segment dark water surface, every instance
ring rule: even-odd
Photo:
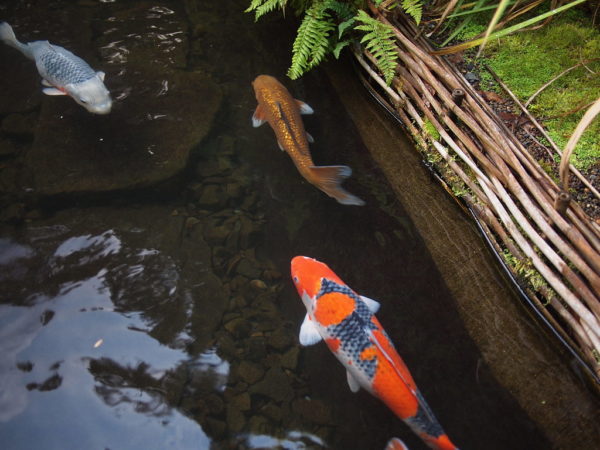
[[[100,20],[131,29],[138,46],[116,41],[97,50],[95,67],[107,71],[107,85],[117,97],[116,109],[126,113],[127,98],[146,86],[125,63],[136,58],[136,48],[172,55],[179,69],[209,77],[223,94],[223,101],[209,135],[195,148],[190,170],[159,189],[90,197],[60,196],[38,202],[39,211],[24,223],[2,226],[0,237],[0,448],[5,449],[122,449],[295,448],[383,449],[389,437],[400,436],[413,450],[426,447],[380,402],[364,392],[350,393],[343,369],[323,344],[301,350],[296,339],[305,311],[289,279],[289,260],[300,253],[325,261],[356,291],[383,303],[378,315],[445,430],[462,449],[550,449],[549,442],[506,390],[497,382],[462,323],[455,304],[418,232],[369,154],[325,76],[317,71],[294,83],[286,78],[293,21],[266,17],[256,27],[244,1],[212,2],[190,1],[101,1],[8,2],[0,10],[0,16],[24,32],[28,24],[36,26],[23,40],[46,38],[73,49],[79,46],[58,24],[68,18],[94,42],[103,40],[96,24]],[[253,129],[249,120],[256,105],[250,82],[261,72],[276,76],[317,111],[304,122],[316,141],[311,147],[316,164],[348,164],[355,170],[346,187],[368,203],[364,207],[341,206],[303,180],[285,153],[279,151],[270,128]],[[74,114],[81,114],[82,133],[93,140],[99,132],[89,114],[75,104]],[[151,59],[135,63],[159,74],[163,67]],[[43,105],[61,100],[55,108],[70,107],[69,99],[43,98]],[[181,111],[175,107],[159,113],[173,118]],[[170,32],[148,32],[168,22]],[[3,52],[23,64],[20,54]],[[187,101],[202,105],[203,98],[191,97]],[[165,74],[165,89],[174,82]],[[114,133],[125,134],[127,123]],[[148,113],[147,121],[161,119]]]

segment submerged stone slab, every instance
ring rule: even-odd
[[[26,157],[26,164],[32,175],[34,190],[40,194],[48,195],[69,193],[102,192],[145,187],[173,177],[186,166],[193,148],[208,134],[221,101],[220,90],[207,76],[175,70],[170,75],[169,91],[160,95],[161,80],[154,80],[154,84],[145,81],[146,89],[134,90],[125,101],[116,104],[110,115],[100,116],[90,114],[70,99],[55,98],[44,103],[34,142]]]
[[[34,62],[26,58],[18,51],[0,42],[0,70],[3,75],[0,79],[0,92],[2,92],[2,98],[0,101],[0,115],[33,110],[40,105],[41,93],[39,77]],[[5,76],[5,74],[11,74],[11,76]]]
[[[93,64],[94,69],[106,71],[105,83],[114,99],[112,112],[106,116],[92,115],[68,97],[44,97],[32,147],[25,156],[25,167],[34,192],[44,195],[94,193],[147,187],[173,177],[186,166],[192,152],[209,132],[222,100],[220,88],[208,75],[184,70],[187,47],[187,24],[184,15],[160,2],[150,3],[143,2],[133,8],[126,5],[116,13],[101,13],[94,24],[96,39],[90,44],[101,56],[101,60]]]

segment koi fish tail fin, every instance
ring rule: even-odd
[[[434,415],[432,411],[420,392],[417,390],[415,394],[418,401],[418,408],[416,414],[411,417],[403,419],[418,436],[431,448],[437,450],[459,450],[450,440],[448,436],[444,431]]]
[[[0,22],[0,40],[6,44],[22,52],[26,56],[31,59],[34,59],[28,46],[18,41],[12,28],[7,22]]]
[[[359,206],[364,205],[364,201],[348,192],[341,187],[341,184],[343,180],[351,175],[352,171],[350,167],[346,166],[311,166],[310,170],[312,174],[314,183],[321,190],[331,197],[335,199],[340,203],[346,205],[355,205]]]
[[[393,438],[389,440],[385,448],[385,450],[409,450],[407,446],[405,445],[403,441],[396,437]]]
[[[430,447],[437,450],[459,450],[450,440],[448,436],[445,434],[440,435],[436,437],[429,435],[422,434],[421,437],[428,445]]]

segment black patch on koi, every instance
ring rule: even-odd
[[[364,302],[348,287],[344,285],[340,285],[330,280],[323,278],[321,281],[321,288],[316,296],[317,301],[322,296],[331,293],[340,293],[348,296],[355,301],[355,310],[339,323],[335,325],[331,325],[327,327],[327,331],[334,337],[340,340],[341,345],[339,350],[349,357],[353,365],[359,369],[367,375],[369,379],[373,378],[376,372],[378,362],[376,357],[368,359],[362,359],[360,356],[364,350],[374,345],[366,331],[378,329],[371,321],[372,314]]]
[[[445,433],[431,410],[427,404],[424,398],[418,390],[416,394],[419,404],[417,412],[414,416],[406,419],[406,422],[415,430],[421,433],[425,433],[430,436],[437,438]]]

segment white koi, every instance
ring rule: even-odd
[[[112,101],[109,92],[103,83],[105,76],[104,72],[96,72],[82,59],[62,47],[51,44],[47,41],[34,41],[27,43],[22,43],[18,41],[11,26],[3,21],[0,25],[0,40],[23,53],[26,57],[35,61],[39,73],[42,77],[42,83],[47,87],[42,90],[46,95],[68,95],[91,113],[100,114],[107,114],[111,111]]]

